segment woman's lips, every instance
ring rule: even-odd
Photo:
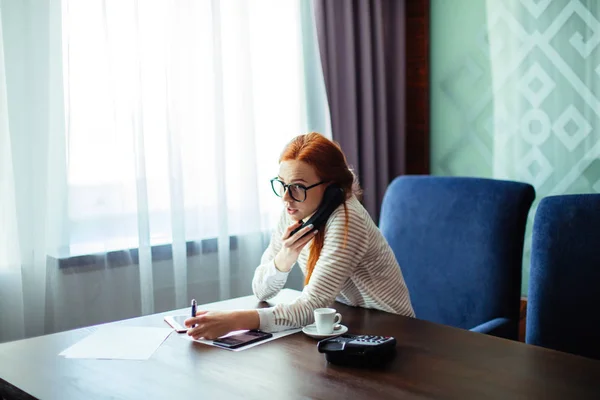
[[[297,209],[289,208],[287,208],[288,215],[289,214],[291,215],[297,213],[298,211]]]

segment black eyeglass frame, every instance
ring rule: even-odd
[[[303,185],[298,183],[286,184],[277,177],[270,180],[272,189],[276,196],[282,198],[288,190],[289,187],[296,187],[303,190],[304,194],[304,199],[301,200],[294,197],[291,191],[289,193],[292,199],[298,202],[304,202],[306,199],[307,191],[326,182],[327,181],[321,181],[312,185],[308,186]],[[284,190],[282,196],[277,192],[274,185],[274,182],[278,182],[282,185]]]

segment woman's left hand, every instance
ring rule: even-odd
[[[203,338],[212,340],[222,336],[232,331],[246,329],[257,329],[260,324],[258,314],[256,310],[245,310],[243,311],[197,311],[196,317],[190,318],[185,321],[185,325],[190,328],[187,332],[187,334],[195,339]],[[197,325],[193,328],[191,328],[193,325]]]

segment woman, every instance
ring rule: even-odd
[[[271,181],[274,192],[282,198],[285,208],[270,242],[254,275],[253,292],[261,300],[269,300],[283,288],[292,267],[297,261],[305,277],[305,286],[300,297],[291,303],[263,309],[235,311],[201,311],[185,322],[188,327],[197,326],[188,331],[189,336],[213,339],[234,330],[260,329],[266,332],[274,332],[307,325],[314,321],[313,312],[316,308],[327,307],[335,300],[349,305],[376,309],[409,316],[414,316],[409,294],[393,252],[356,196],[360,190],[339,146],[317,132],[296,137],[285,148],[280,158],[279,176]],[[326,189],[330,184],[337,184],[343,189],[345,200],[330,216],[325,226],[317,230],[309,226],[289,235],[318,209]]]

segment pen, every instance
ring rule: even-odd
[[[193,319],[196,315],[196,313],[197,303],[195,299],[192,299],[191,304],[191,316]],[[196,326],[195,324],[191,327],[194,328]]]

